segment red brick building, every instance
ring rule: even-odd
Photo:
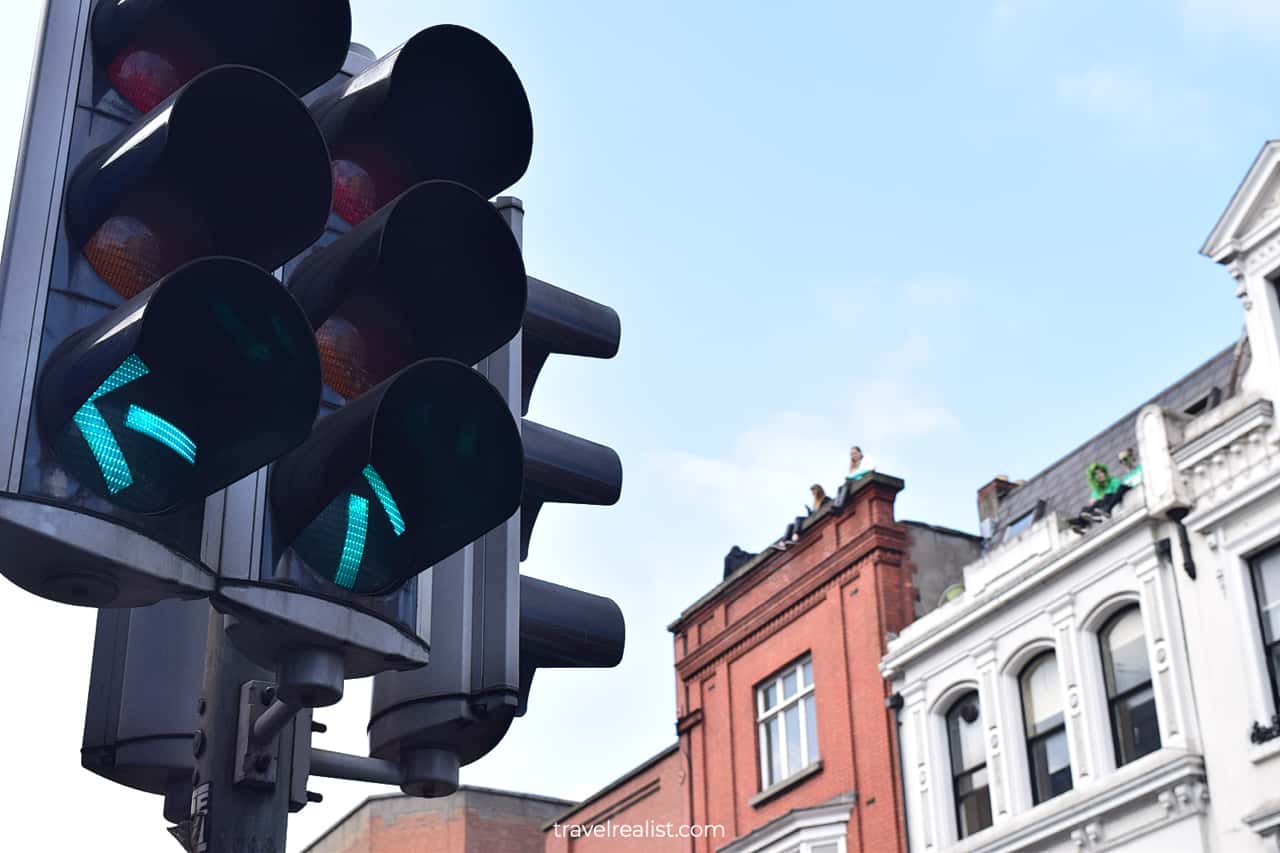
[[[878,666],[888,636],[936,606],[979,550],[979,539],[963,533],[894,519],[894,501],[903,481],[874,473],[852,483],[805,520],[793,542],[783,542],[755,555],[731,551],[723,581],[682,613],[674,624],[678,743],[582,803],[545,830],[547,853],[630,850],[747,853],[883,853],[906,850],[895,724]]]
[[[437,799],[424,799],[397,794],[370,796],[306,848],[305,853],[482,853],[542,853],[541,827],[572,804],[562,800],[468,786],[463,786],[451,796]]]

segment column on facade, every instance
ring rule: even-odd
[[[997,666],[996,645],[993,640],[979,646],[971,654],[978,677],[979,700],[985,730],[984,735],[993,821],[996,825],[1005,822],[1013,816],[1009,787],[1010,771],[1007,758],[1007,728],[999,690],[1000,680]]]
[[[1099,738],[1099,721],[1087,712],[1083,683],[1079,634],[1073,596],[1065,596],[1054,603],[1049,609],[1055,643],[1055,650],[1061,682],[1063,704],[1074,788],[1081,788],[1093,784],[1098,777],[1098,764],[1095,745]]]
[[[912,826],[909,833],[913,848],[932,850],[939,848],[936,781],[932,770],[931,741],[931,728],[923,681],[902,689],[904,721],[903,738],[905,748],[903,759],[904,788],[911,799],[907,812]]]
[[[1193,719],[1184,639],[1181,631],[1176,586],[1171,574],[1174,569],[1170,563],[1161,559],[1154,546],[1133,563],[1138,584],[1162,746],[1184,749],[1196,749],[1192,723]]]

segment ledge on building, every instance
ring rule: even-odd
[[[853,497],[873,485],[892,490],[895,494],[905,488],[905,480],[876,471],[872,471],[848,485],[842,504],[832,499],[825,502],[800,523],[797,533],[801,536],[828,516],[841,515],[853,504]],[[704,605],[778,555],[788,553],[770,546],[743,563],[709,591],[683,610],[677,618],[666,627],[669,632],[678,633],[684,626],[689,617],[698,612]]]
[[[1061,795],[981,831],[949,848],[957,853],[993,853],[997,851],[1043,849],[1049,840],[1056,837],[1068,838],[1072,831],[1091,824],[1108,848],[1121,845],[1131,837],[1206,812],[1209,796],[1203,760],[1199,755],[1166,748],[1154,752],[1089,785]],[[1115,823],[1114,816],[1127,810],[1142,810],[1148,819]]]
[[[823,764],[820,759],[812,764],[756,794],[747,803],[753,807],[758,807],[775,798],[784,792],[798,785],[822,771]]]
[[[793,809],[719,848],[718,853],[748,853],[752,851],[777,849],[783,841],[795,841],[797,835],[825,830],[835,830],[842,839],[847,833],[847,825],[858,798],[857,791],[849,791],[817,805]],[[786,849],[797,849],[794,843]]]

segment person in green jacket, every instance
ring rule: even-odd
[[[1084,512],[1096,515],[1100,513],[1108,517],[1113,509],[1121,500],[1123,495],[1132,488],[1119,478],[1112,476],[1107,467],[1099,462],[1094,462],[1087,467],[1087,477],[1094,503]]]

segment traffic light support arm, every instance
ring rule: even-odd
[[[404,774],[402,768],[396,763],[391,761],[313,748],[311,752],[311,775],[321,777],[399,786],[403,782]]]
[[[278,699],[256,718],[251,727],[251,735],[250,739],[254,745],[261,746],[271,742],[274,738],[290,724],[302,707],[290,704]],[[243,707],[240,713],[244,713]]]

